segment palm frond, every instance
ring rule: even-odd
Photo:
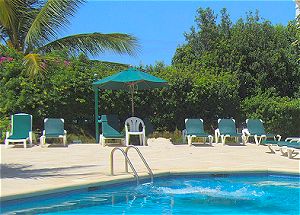
[[[0,27],[0,43],[2,40],[5,44],[6,42],[6,36],[4,28],[1,26]]]
[[[16,24],[18,20],[19,5],[23,4],[21,0],[0,0],[0,25],[2,29],[2,33],[3,32],[5,31],[9,37],[10,40],[17,43],[18,37],[17,27]]]
[[[32,53],[24,56],[23,60],[23,64],[26,68],[29,76],[33,78],[34,77],[37,75],[42,75],[42,74],[46,69],[45,64],[43,60],[43,58],[40,54],[36,54]]]
[[[14,21],[16,18],[17,7],[16,2],[15,0],[0,0],[0,25],[6,28],[7,28],[13,25]]]
[[[6,47],[5,45],[4,47],[4,45],[0,43],[0,55]]]
[[[59,39],[47,44],[39,49],[39,51],[44,52],[50,52],[54,50],[67,49],[70,54],[82,52],[86,54],[90,54],[94,56],[100,53],[102,53],[108,50],[121,54],[126,53],[130,55],[135,55],[138,47],[137,39],[133,36],[126,34],[114,33],[110,34],[94,33],[89,34],[83,34],[73,35]]]
[[[50,41],[58,35],[58,31],[61,27],[65,27],[69,24],[68,18],[74,15],[79,5],[86,0],[48,0],[41,9],[33,21],[29,29],[25,38],[25,42],[26,46],[33,47],[37,47],[41,46],[47,42]]]

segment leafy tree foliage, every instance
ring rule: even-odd
[[[294,99],[287,97],[280,97],[275,93],[271,91],[268,92],[260,93],[253,97],[247,98],[242,102],[242,108],[247,118],[258,118],[264,120],[269,131],[270,132],[276,132],[286,137],[289,136],[299,136],[300,132],[300,124],[299,120],[300,112],[300,97]]]
[[[137,46],[137,41],[135,37],[127,34],[116,33],[108,34],[103,34],[98,32],[92,33],[86,33],[67,36],[62,38],[58,38],[61,29],[69,25],[69,18],[73,16],[78,8],[85,0],[8,0],[0,0],[0,40],[8,46],[24,54],[23,63],[26,67],[29,74],[33,76],[47,69],[44,65],[46,61],[56,61],[58,56],[52,58],[44,54],[59,50],[66,50],[68,54],[72,54],[82,52],[86,54],[96,55],[106,50],[110,50],[120,54],[134,54]]]
[[[185,34],[187,42],[178,48],[173,59],[173,65],[167,66],[162,63],[139,68],[168,81],[170,86],[161,90],[138,91],[134,97],[136,114],[142,118],[150,118],[156,129],[163,131],[183,130],[185,118],[193,117],[204,118],[206,128],[211,134],[216,127],[218,118],[236,118],[240,130],[246,118],[261,118],[265,123],[269,131],[276,132],[286,136],[294,136],[299,135],[300,98],[299,47],[296,23],[290,22],[287,26],[273,25],[267,21],[262,21],[258,14],[249,14],[246,20],[239,19],[236,23],[232,23],[226,10],[222,9],[220,20],[211,9],[198,9],[196,20],[196,27],[192,27],[190,32]],[[11,48],[0,45],[0,130],[7,130],[10,115],[19,112],[26,112],[33,115],[34,129],[43,129],[43,118],[48,117],[63,117],[66,123],[66,127],[70,132],[94,134],[94,93],[92,87],[92,82],[129,67],[126,65],[88,60],[85,54],[80,54],[76,57],[69,56],[69,50],[65,47],[47,53],[43,56],[52,60],[42,64],[49,72],[45,74],[43,79],[30,79],[27,74],[26,65],[23,64],[23,53]],[[99,114],[118,114],[123,122],[130,114],[130,96],[127,91],[100,91],[99,108]]]
[[[258,13],[249,13],[246,20],[240,19],[233,25],[226,10],[222,10],[219,22],[217,22],[217,17],[211,9],[202,9],[200,8],[195,19],[196,27],[192,27],[189,33],[185,33],[186,43],[178,48],[173,59],[173,65],[177,68],[183,69],[190,73],[192,71],[199,72],[213,67],[215,71],[222,71],[222,69],[237,75],[240,82],[239,91],[239,95],[243,99],[249,96],[255,95],[258,89],[263,90],[270,88],[275,88],[277,93],[281,96],[292,96],[300,84],[300,67],[298,59],[300,54],[300,50],[298,45],[294,46],[292,44],[295,40],[299,31],[295,21],[290,22],[287,26],[277,25],[272,25],[269,21],[263,20]]]

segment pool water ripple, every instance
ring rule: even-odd
[[[225,177],[212,177],[209,175],[181,176],[156,178],[153,184],[148,183],[137,186],[132,183],[125,183],[108,187],[100,187],[100,189],[84,189],[77,192],[63,193],[57,196],[45,196],[19,201],[3,202],[1,208],[1,214],[300,214],[299,208],[300,188],[299,176],[256,174],[236,175],[232,174]]]

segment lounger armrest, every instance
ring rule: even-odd
[[[6,134],[6,138],[7,140],[10,135],[10,132],[7,131]]]
[[[277,139],[278,137],[277,141],[280,141],[282,137],[280,136],[282,135],[276,135]]]
[[[294,142],[300,142],[300,138],[294,137],[289,137],[285,139],[285,141]]]
[[[219,129],[215,129],[215,134],[220,135],[220,130]]]
[[[246,127],[245,129],[242,129],[242,134],[246,136],[250,136],[250,132],[249,131]]]
[[[64,135],[67,135],[67,131],[65,129],[64,131]]]
[[[43,130],[42,135],[43,136],[45,136],[45,130]]]
[[[215,142],[217,145],[220,134],[220,130],[219,129],[215,129]]]

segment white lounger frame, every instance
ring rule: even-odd
[[[123,145],[127,145],[125,143],[125,138],[124,137],[118,138],[112,138],[108,137],[110,138],[103,136],[103,134],[100,134],[99,139],[99,145],[100,143],[103,147],[106,146],[106,142],[105,141],[109,139],[112,139],[121,140],[121,144]]]
[[[295,153],[300,153],[300,149],[296,149],[291,147],[285,146],[280,146],[276,144],[267,144],[267,145],[269,149],[272,153],[276,153],[276,151],[280,151],[283,156],[286,156],[291,159]],[[296,137],[289,137],[285,139],[285,141],[294,142],[298,142],[300,145],[300,138]]]
[[[245,144],[248,143],[249,138],[252,136],[253,136],[255,141],[256,145],[260,145],[262,141],[267,139],[267,136],[265,135],[259,135],[261,136],[255,135],[251,135],[248,129],[246,128],[242,130],[242,139],[244,140]],[[281,135],[276,135],[275,137],[274,135],[274,140],[276,141],[280,141],[281,139]],[[247,123],[249,119],[246,119],[246,123]],[[260,118],[259,120],[263,123],[263,122]]]
[[[187,139],[188,143],[188,145],[191,146],[192,144],[192,138],[196,138],[198,136],[194,135],[187,135],[187,131],[185,128],[182,132],[182,136],[184,144],[185,143]],[[208,142],[207,141],[207,138],[210,145],[212,145],[213,140],[213,136],[211,135],[206,136],[208,137],[198,137],[200,138],[204,138],[204,143]],[[186,123],[188,119],[185,119],[185,123]],[[202,122],[203,124],[203,119],[200,119]]]
[[[218,128],[216,129],[215,130],[215,143],[218,144],[218,141],[221,136],[221,141],[221,142],[224,147],[226,139],[226,138],[230,138],[232,136],[228,135],[221,135],[220,132],[219,128]],[[241,136],[243,144],[245,144],[245,142],[243,138],[243,136]],[[240,137],[235,137],[236,143],[238,143],[238,138]],[[218,124],[221,120],[222,119],[218,119]],[[235,119],[232,119],[234,122],[235,124]]]
[[[12,140],[14,139],[8,139],[9,137],[12,133],[10,132],[6,132],[5,147],[6,148],[8,148],[9,143],[23,142],[24,149],[25,148],[27,148],[27,140],[29,143],[31,148],[32,146],[32,139],[33,141],[32,135],[32,131],[30,131],[29,133],[29,137],[25,139],[18,139]],[[13,120],[11,120],[11,130],[12,132],[13,124]],[[14,114],[17,115],[29,115],[24,113],[20,113],[18,114]],[[31,127],[32,125],[32,115],[30,115],[31,117]],[[32,130],[32,128],[30,129]]]
[[[64,130],[64,135],[60,135],[56,137],[46,137],[45,130],[43,130],[42,136],[40,138],[40,143],[41,147],[44,147],[46,143],[46,138],[59,138],[63,140],[63,145],[66,146],[67,140],[67,132],[68,131]],[[47,117],[45,120],[44,118],[44,124],[48,119]],[[64,124],[64,120],[64,119],[61,118],[59,119],[63,121]]]

